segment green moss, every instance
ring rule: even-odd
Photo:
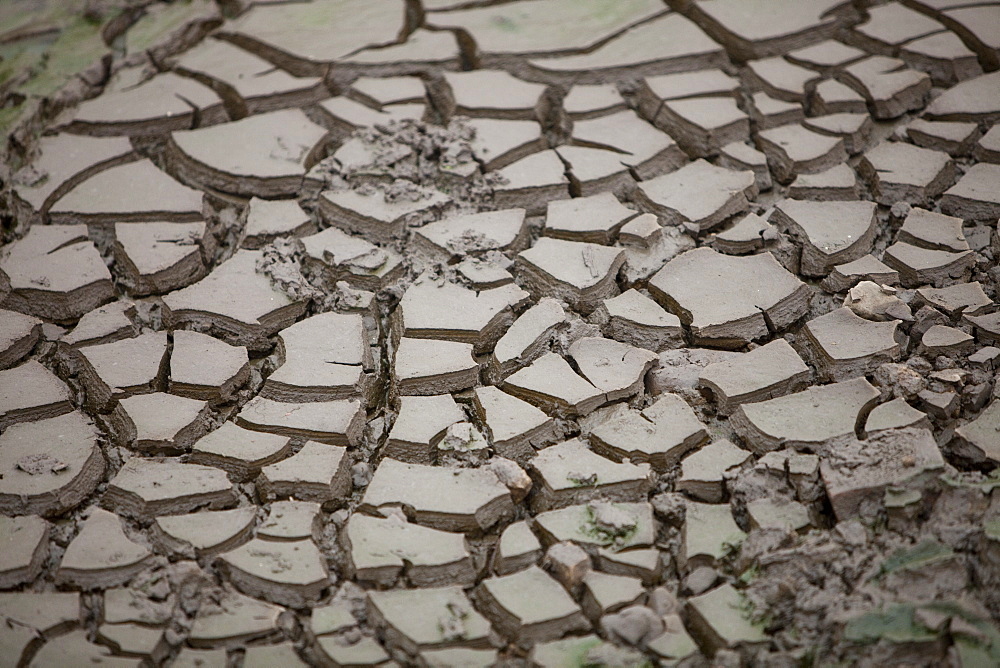
[[[144,51],[158,44],[184,25],[198,18],[209,16],[215,13],[215,5],[209,0],[177,0],[169,4],[158,4],[127,31],[125,40],[126,52],[130,54]]]
[[[902,508],[920,501],[922,497],[921,492],[914,490],[909,490],[891,487],[885,491],[884,501],[886,508]]]
[[[588,506],[586,509],[586,519],[584,524],[581,528],[581,532],[605,547],[615,547],[620,546],[628,542],[638,531],[638,522],[625,529],[617,531],[612,531],[598,525],[592,509]]]
[[[984,523],[984,531],[987,538],[991,540],[1000,542],[1000,518],[994,518]]]
[[[0,134],[8,135],[17,123],[25,109],[25,104],[19,104],[15,106],[0,109]]]
[[[100,34],[100,26],[80,17],[72,24],[63,30],[46,54],[43,69],[18,89],[22,94],[43,97],[50,96],[61,88],[75,75],[97,61],[109,51]]]
[[[882,574],[890,573],[901,570],[919,569],[927,565],[953,557],[954,553],[950,548],[932,540],[926,540],[912,548],[899,550],[893,553],[882,565],[881,570]]]
[[[894,604],[883,610],[867,613],[849,621],[844,629],[844,636],[846,640],[858,643],[872,643],[884,640],[897,643],[920,642],[932,641],[936,638],[935,634],[916,621],[914,606],[904,604]]]
[[[957,488],[976,488],[988,494],[1000,486],[1000,467],[991,472],[990,475],[980,482],[970,482],[947,476],[941,476],[941,481],[949,486]]]

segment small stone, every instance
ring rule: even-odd
[[[627,607],[640,604],[646,596],[642,581],[637,578],[619,575],[613,575],[592,570],[583,575],[583,592],[581,602],[584,611],[591,621],[595,622],[604,616]]]
[[[500,457],[493,457],[488,464],[489,468],[510,491],[514,504],[519,503],[530,493],[533,483],[527,473],[514,461]]]
[[[600,621],[602,631],[610,638],[621,643],[635,647],[644,647],[648,642],[662,633],[664,629],[663,621],[649,608],[637,605],[628,607],[617,613],[603,616]]]
[[[470,462],[481,464],[489,458],[489,446],[485,437],[475,426],[468,422],[463,421],[455,423],[449,426],[444,436],[437,445],[437,453],[439,459],[451,457],[455,457],[461,461]]]

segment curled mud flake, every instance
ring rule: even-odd
[[[16,464],[17,468],[31,475],[38,475],[46,473],[59,473],[65,471],[68,467],[65,463],[46,454],[34,454],[21,457]]]

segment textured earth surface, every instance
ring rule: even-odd
[[[311,0],[7,0],[0,8],[0,199],[0,668],[8,666],[989,666],[1000,665],[1000,125],[1000,4],[989,0]]]

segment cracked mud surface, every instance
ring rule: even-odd
[[[12,0],[0,9],[0,223],[0,666],[800,666],[843,665],[984,666],[1000,664],[1000,125],[1000,5],[992,0],[876,2],[827,0],[270,0]]]

